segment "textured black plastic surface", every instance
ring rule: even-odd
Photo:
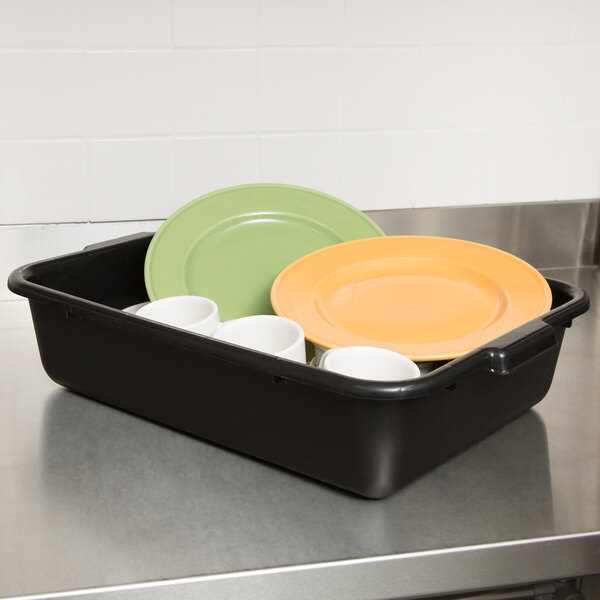
[[[143,262],[152,234],[141,234],[96,245],[80,252],[32,264],[13,271],[9,279],[9,289],[29,299],[42,363],[49,376],[57,383],[83,395],[200,438],[211,441],[370,498],[382,498],[501,427],[541,400],[550,387],[565,328],[590,306],[585,291],[557,280],[548,280],[553,293],[553,310],[492,342],[417,379],[401,382],[372,382],[353,379],[217,341],[122,312],[121,308],[147,300],[143,278]]]

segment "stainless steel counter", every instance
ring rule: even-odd
[[[110,599],[202,599],[399,598],[478,590],[600,572],[600,316],[600,277],[596,266],[561,266],[543,272],[585,288],[592,296],[592,308],[567,331],[552,386],[546,398],[532,410],[493,435],[383,501],[368,501],[213,445],[190,438],[78,396],[55,385],[43,372],[25,302],[0,302],[0,598],[29,596],[82,598],[97,594]],[[392,216],[376,215],[381,224]],[[430,233],[446,233],[444,227]]]

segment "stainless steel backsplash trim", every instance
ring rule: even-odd
[[[538,268],[554,268],[598,265],[600,261],[600,200],[585,201],[564,201],[498,205],[461,206],[370,211],[365,212],[389,235],[433,235],[465,239],[490,245],[517,255]]]

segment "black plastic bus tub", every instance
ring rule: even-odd
[[[9,278],[9,289],[29,299],[41,360],[50,379],[80,394],[191,435],[202,438],[369,498],[382,498],[503,426],[540,401],[550,388],[565,328],[590,306],[585,291],[556,280],[548,279],[553,295],[553,308],[542,316],[481,347],[417,379],[397,383],[358,380],[239,347],[122,312],[121,308],[147,300],[143,276],[143,262],[152,234],[141,234],[96,245],[79,252],[31,264],[14,271]]]

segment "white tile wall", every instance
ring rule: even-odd
[[[575,0],[575,5],[572,36],[574,41],[581,43],[600,43],[600,3],[596,0]]]
[[[93,136],[170,134],[171,130],[170,92],[171,82],[171,55],[166,52],[101,52],[86,54],[88,133]]]
[[[256,46],[258,39],[258,0],[173,0],[173,21],[174,45],[178,47],[195,47],[212,48],[250,46]]]
[[[337,194],[337,185],[339,174],[340,139],[337,133],[331,134],[305,135],[276,135],[260,136],[259,143],[258,180],[266,182],[277,182],[303,186],[319,190],[333,195]]]
[[[414,134],[410,132],[389,133],[342,134],[342,156],[339,193],[342,198],[358,207],[376,207],[381,209],[404,208],[413,206],[412,185],[412,177],[414,161]]]
[[[545,0],[541,2],[537,0],[500,0],[498,4],[499,30],[499,42],[511,44],[541,44],[564,43],[569,42],[574,0]]]
[[[600,126],[573,125],[565,128],[562,146],[563,157],[558,188],[558,198],[584,198],[589,194],[589,190],[597,189],[600,184]]]
[[[423,43],[430,45],[469,45],[494,44],[498,42],[499,32],[498,22],[499,6],[500,0],[423,0]]]
[[[345,0],[344,24],[344,42],[349,46],[381,46],[416,45],[420,43],[422,14],[421,2],[413,0]]]
[[[542,128],[503,128],[492,131],[490,151],[490,202],[503,203],[508,197],[513,202],[552,200],[557,199],[557,190],[561,129],[557,127],[546,127]]]
[[[482,204],[487,198],[490,138],[489,130],[484,129],[474,130],[440,130],[419,132],[414,150],[415,160],[414,206],[438,206],[445,202],[444,198],[449,195],[458,200],[460,204]],[[437,165],[434,170],[431,165]]]
[[[174,55],[174,65],[173,84],[175,131],[180,134],[193,134],[217,132],[255,132],[257,125],[257,53],[253,50],[219,51],[221,50],[179,52]],[[223,82],[236,82],[235,85],[223,85]]]
[[[75,48],[80,47],[82,42],[80,0],[55,0],[48,2],[37,0],[3,0],[0,4],[0,48],[18,48],[22,49],[39,48]]]
[[[487,126],[490,122],[494,57],[494,50],[490,47],[432,47],[422,49],[421,65],[420,110],[420,122],[423,127],[468,127]]]
[[[418,71],[419,51],[415,48],[395,48],[393,49],[355,49],[345,51],[343,57],[342,128],[346,130],[378,130],[411,128],[416,125],[418,101]]]
[[[581,45],[570,48],[570,54],[569,75],[566,87],[566,108],[565,119],[567,123],[597,123],[600,103],[600,44],[593,45]]]
[[[214,188],[266,179],[285,181],[322,189],[365,209],[474,203],[578,199],[600,197],[600,3],[596,0],[54,0],[0,0],[0,227],[30,227],[34,224],[159,219],[178,206]]]
[[[207,137],[176,140],[175,161],[176,187],[174,209],[200,196],[213,190],[232,185],[239,185],[256,181],[257,161],[257,141],[255,136],[231,136],[227,137]]]
[[[169,207],[164,201],[172,196],[173,180],[173,141],[169,139],[139,140],[94,140],[89,142],[89,215],[91,221],[118,221],[139,219],[141,213],[145,219],[165,219],[169,214]]]
[[[296,0],[261,0],[260,7],[260,42],[262,46],[336,46],[340,43],[342,32],[343,0],[304,0],[300,2]]]
[[[507,46],[498,49],[498,62],[496,76],[496,88],[493,124],[498,125],[509,125],[556,124],[561,123],[566,87],[567,46]]]
[[[87,222],[85,141],[49,141],[27,142],[0,142],[0,223]]]
[[[339,56],[336,50],[323,50],[303,49],[301,50],[263,50],[259,56],[258,82],[259,124],[262,131],[272,131],[335,130],[338,126],[339,92]]]
[[[82,0],[82,26],[86,47],[91,48],[131,48],[142,47],[146,48],[167,47],[171,44],[172,38],[171,13],[172,9],[170,0],[129,0],[125,2],[121,0]]]
[[[83,64],[82,55],[78,52],[35,51],[29,52],[0,52],[0,139],[14,138],[19,139],[27,138],[84,136],[85,132],[85,100],[83,78]]]

